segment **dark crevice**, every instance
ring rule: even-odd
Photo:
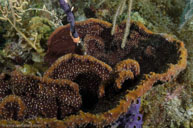
[[[154,87],[158,86],[159,85],[163,84],[163,82],[159,80],[155,82],[153,86]]]
[[[80,94],[82,97],[82,105],[81,109],[86,112],[88,112],[88,111],[93,109],[95,107],[95,103],[96,105],[98,101],[98,91],[99,85],[100,85],[102,80],[101,79],[98,75],[92,72],[85,72],[87,73],[82,73],[77,76],[73,81],[77,83],[78,83],[80,90]]]
[[[62,120],[62,117],[61,112],[62,114],[61,109],[61,103],[60,103],[58,98],[56,98],[57,111],[57,118],[58,120]]]

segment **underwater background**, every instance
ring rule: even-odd
[[[143,116],[143,128],[155,128],[153,127],[162,128],[193,128],[193,0],[134,0],[132,5],[131,20],[141,22],[150,30],[156,33],[167,33],[175,38],[183,41],[188,52],[188,59],[187,68],[175,79],[169,83],[165,83],[161,86],[157,85],[145,94],[141,99],[141,105],[140,112]],[[20,71],[24,74],[31,74],[39,76],[42,76],[44,72],[49,68],[48,64],[44,62],[44,58],[47,48],[47,40],[53,31],[60,26],[68,24],[66,16],[64,12],[60,7],[58,0],[34,0],[30,1],[26,0],[12,0],[13,4],[16,1],[21,5],[16,12],[12,12],[11,8],[7,8],[7,11],[19,14],[14,19],[10,12],[7,16],[5,10],[0,13],[0,72],[8,73],[16,69]],[[96,18],[113,23],[113,17],[121,0],[71,0],[71,5],[75,7],[73,11],[76,21],[83,21],[90,18]],[[117,25],[127,18],[127,9],[125,9],[121,15],[117,17]],[[6,6],[6,0],[0,0],[0,6],[1,8]],[[11,25],[5,18],[5,17],[14,22]]]

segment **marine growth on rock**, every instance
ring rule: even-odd
[[[2,90],[0,93],[0,99],[3,99],[0,103],[0,118],[5,119],[12,119],[10,118],[17,120],[33,118],[38,117],[55,118],[62,119],[66,116],[77,112],[82,104],[81,97],[79,93],[79,89],[77,84],[69,80],[54,80],[50,78],[42,78],[34,76],[27,75],[23,75],[20,73],[16,72],[12,72],[7,81],[5,77],[3,82],[2,82],[5,87],[1,86],[0,90]],[[5,86],[8,85],[7,87]]]
[[[143,95],[156,84],[170,81],[178,75],[186,66],[187,52],[182,42],[164,34],[156,34],[146,29],[141,23],[131,22],[130,34],[127,38],[126,45],[124,49],[121,48],[121,44],[124,33],[125,23],[123,23],[116,27],[114,35],[111,37],[111,29],[112,25],[110,23],[95,19],[91,19],[76,23],[76,28],[81,38],[83,39],[87,55],[77,55],[81,52],[76,50],[76,46],[73,42],[69,34],[69,25],[63,26],[55,30],[50,37],[48,41],[48,50],[45,59],[51,65],[42,78],[34,76],[19,75],[6,77],[6,75],[0,75],[0,96],[3,98],[0,101],[1,111],[3,109],[10,113],[14,113],[11,111],[9,112],[9,108],[13,108],[22,114],[14,116],[6,114],[1,119],[10,119],[18,120],[17,124],[23,122],[17,118],[25,115],[24,120],[29,119],[31,115],[36,115],[35,119],[28,121],[33,124],[39,124],[43,127],[103,127],[111,125],[118,120],[121,116],[126,114],[131,104],[138,98]],[[50,111],[45,111],[47,108],[42,107],[42,104],[46,104]],[[8,98],[17,96],[11,100]],[[0,121],[0,123],[6,124],[6,122]],[[21,106],[26,106],[21,110]],[[33,105],[38,104],[37,108]],[[28,101],[34,101],[34,104]],[[57,110],[54,109],[56,106]]]

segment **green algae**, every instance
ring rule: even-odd
[[[37,32],[37,42],[39,49],[43,49],[42,50],[46,48],[46,42],[48,39],[50,35],[54,30],[54,25],[53,23],[48,20],[50,19],[39,17],[33,17],[29,22],[28,27],[28,31],[29,29],[30,34],[36,34]]]
[[[37,69],[30,65],[26,64],[24,64],[23,67],[20,68],[20,71],[25,75],[30,75],[28,74],[37,75],[35,74],[39,71]]]

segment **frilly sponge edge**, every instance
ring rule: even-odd
[[[127,39],[126,45],[124,49],[121,48],[121,44],[124,33],[125,23],[116,26],[116,30],[114,36],[110,35],[112,25],[110,23],[95,19],[91,19],[76,23],[76,28],[80,36],[84,41],[85,48],[88,55],[77,55],[76,47],[73,43],[69,34],[69,25],[63,26],[55,30],[50,37],[48,43],[48,51],[45,60],[51,64],[50,68],[47,71],[42,78],[34,76],[26,76],[21,74],[15,78],[13,72],[9,79],[4,74],[0,75],[0,95],[2,99],[0,102],[0,115],[1,119],[15,119],[16,121],[1,120],[0,124],[5,125],[9,123],[17,125],[22,123],[27,124],[37,124],[43,127],[90,127],[103,127],[111,124],[116,121],[119,117],[127,112],[132,102],[152,88],[157,82],[168,82],[175,78],[180,72],[186,68],[187,60],[187,51],[184,46],[184,43],[165,34],[156,34],[147,29],[143,24],[134,22],[131,23],[130,34]],[[32,97],[36,103],[48,105],[53,115],[45,112],[46,108],[39,106],[39,110],[32,107],[31,109],[26,105]],[[35,109],[39,115],[35,118],[30,118],[30,112]],[[12,111],[8,111],[11,107],[19,113],[14,115]],[[46,102],[50,97],[52,105]],[[53,107],[57,107],[57,111],[53,111]],[[9,114],[5,115],[3,110],[5,110]],[[20,119],[24,115],[28,115],[23,117],[23,121]],[[41,96],[42,100],[38,100]]]

